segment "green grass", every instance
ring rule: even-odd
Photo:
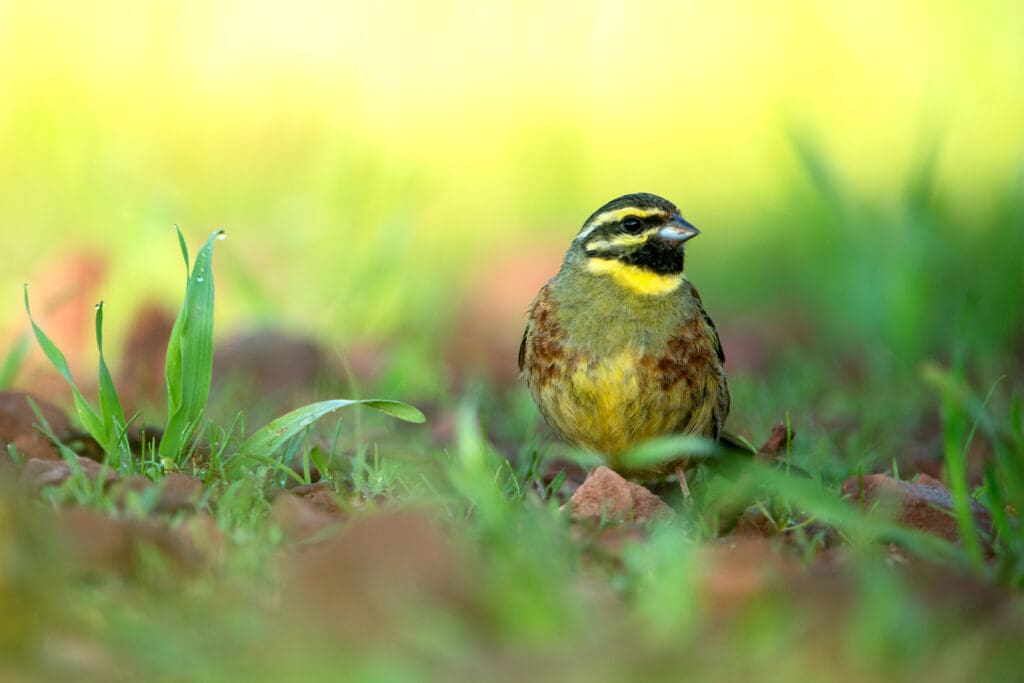
[[[70,386],[79,418],[88,433],[101,447],[104,453],[103,465],[125,474],[140,471],[150,455],[153,474],[185,469],[199,472],[208,482],[211,474],[235,478],[243,476],[257,463],[267,464],[302,481],[275,453],[324,416],[349,405],[362,405],[408,422],[422,422],[426,419],[418,409],[398,401],[377,399],[323,401],[296,409],[273,420],[243,440],[232,453],[225,451],[236,431],[237,421],[226,429],[207,423],[206,412],[210,393],[213,361],[214,283],[212,260],[214,243],[225,238],[224,232],[219,230],[211,235],[199,252],[195,264],[191,264],[184,238],[178,230],[178,240],[185,266],[187,283],[183,302],[169,338],[165,371],[167,387],[167,416],[156,451],[147,454],[144,439],[141,452],[132,454],[127,436],[129,426],[103,352],[103,302],[96,305],[95,328],[99,356],[98,411],[83,395],[76,384],[65,356],[31,316],[27,284],[24,293],[25,309],[37,341],[48,359]],[[212,443],[218,446],[204,463],[197,462],[197,448]],[[74,465],[74,454],[49,431],[48,436],[57,444],[65,458]],[[205,434],[219,433],[220,438],[213,441]],[[44,429],[48,431],[41,414],[36,410]],[[21,355],[16,348],[11,357]]]
[[[80,669],[97,680],[451,680],[455,679],[664,680],[756,678],[760,680],[1018,680],[1024,576],[1024,427],[1020,311],[1021,204],[1013,192],[988,223],[965,230],[918,177],[896,207],[867,206],[843,190],[807,143],[800,146],[810,173],[805,201],[793,199],[796,225],[778,226],[777,238],[714,264],[694,257],[692,275],[719,321],[737,310],[760,311],[761,325],[812,323],[813,338],[779,352],[759,374],[734,374],[734,425],[757,442],[774,422],[788,422],[798,435],[779,466],[751,463],[725,476],[706,466],[693,478],[694,503],[665,488],[676,519],[637,530],[573,524],[565,510],[569,461],[592,462],[550,440],[522,388],[501,392],[482,383],[449,391],[428,343],[405,361],[422,373],[413,392],[397,373],[385,373],[370,394],[428,402],[427,425],[397,425],[382,416],[422,423],[419,410],[391,400],[324,399],[285,414],[251,433],[231,394],[210,391],[214,309],[212,234],[191,264],[183,241],[187,286],[167,356],[168,410],[162,439],[133,453],[124,434],[135,416],[124,415],[103,354],[103,306],[97,307],[98,409],[78,390],[60,350],[33,321],[37,342],[70,384],[79,421],[106,452],[106,465],[122,474],[141,473],[158,480],[175,469],[198,475],[207,487],[201,506],[224,536],[223,546],[198,573],[184,574],[160,552],[144,552],[132,572],[82,576],[49,532],[50,510],[73,502],[132,520],[153,517],[154,493],[121,506],[81,470],[33,503],[12,494],[0,498],[0,612],[17,618],[17,596],[44,594],[33,606],[33,623],[0,643],[9,657],[0,670],[59,680]],[[864,512],[840,497],[845,478],[882,471],[913,477],[916,438],[941,467],[953,494],[962,544],[898,526],[882,509]],[[310,482],[314,468],[330,484],[346,517],[330,568],[296,589],[288,570],[317,544],[292,545],[269,510],[281,487]],[[730,570],[708,559],[728,548],[736,506],[762,509],[779,534],[770,541],[775,555]],[[348,422],[315,422],[335,410],[360,405],[378,410]],[[781,579],[747,591],[743,571],[759,576],[777,559]],[[976,527],[971,501],[984,505],[993,530]],[[439,540],[398,514],[430,518]],[[381,514],[387,521],[367,540],[358,530]],[[636,453],[643,462],[662,457],[662,443]],[[184,530],[191,520],[180,512],[162,523]],[[21,351],[14,349],[3,375],[13,377]],[[450,434],[437,441],[429,429],[447,421]],[[224,424],[210,420],[213,415],[238,415]]]

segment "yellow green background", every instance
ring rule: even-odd
[[[462,285],[505,253],[562,250],[587,214],[612,196],[641,189],[666,195],[704,232],[688,263],[694,280],[710,283],[714,308],[729,310],[732,291],[757,264],[758,247],[823,231],[829,227],[799,211],[811,184],[794,140],[810,140],[849,195],[884,212],[895,206],[922,164],[928,166],[933,190],[956,225],[983,240],[996,202],[1020,194],[1024,124],[1024,10],[1015,2],[535,2],[153,2],[41,2],[0,3],[0,223],[4,235],[0,290],[0,323],[8,341],[25,327],[20,287],[55,280],[67,254],[99,252],[109,265],[99,293],[108,303],[107,325],[116,339],[139,301],[153,297],[173,307],[180,299],[182,272],[172,225],[179,224],[192,245],[219,227],[230,235],[217,254],[220,331],[254,318],[313,333],[333,344],[436,328],[447,323]],[[883,255],[896,236],[869,226],[864,235]],[[773,258],[769,269],[802,267]]]

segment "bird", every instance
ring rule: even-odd
[[[703,306],[700,295],[684,273],[685,245],[701,232],[685,219],[673,202],[651,193],[633,193],[614,198],[592,213],[572,241],[558,273],[545,283],[530,305],[518,357],[519,371],[543,417],[556,433],[571,444],[597,453],[610,468],[625,476],[648,479],[676,474],[684,497],[690,497],[685,472],[689,462],[685,456],[637,471],[622,456],[632,446],[649,439],[667,435],[693,435],[716,440],[723,438],[747,451],[750,445],[723,431],[732,401],[724,368],[725,357],[716,327]]]

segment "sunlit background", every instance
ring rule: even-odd
[[[995,244],[994,227],[1019,217],[1024,123],[1024,12],[1016,2],[698,3],[642,2],[372,2],[42,2],[0,3],[0,221],[4,236],[0,283],[0,321],[7,344],[26,328],[20,287],[27,282],[42,321],[74,299],[85,334],[52,327],[57,342],[88,349],[93,300],[106,299],[109,336],[123,337],[136,307],[148,299],[177,306],[183,275],[173,225],[195,246],[217,227],[230,235],[217,251],[218,331],[265,323],[314,336],[336,350],[383,340],[438,360],[483,298],[496,297],[519,316],[543,274],[551,271],[584,217],[612,196],[641,189],[669,196],[703,232],[688,260],[690,275],[723,325],[752,311],[785,312],[817,334],[821,311],[832,311],[832,337],[869,326],[915,355],[922,324],[951,324],[953,313],[977,302],[1009,345],[1020,328],[1020,244]],[[920,274],[952,258],[905,258],[942,237],[909,217],[919,199],[940,210],[945,226],[1003,260]],[[911,288],[950,284],[959,293],[970,288],[945,275],[976,272],[985,280],[970,300],[937,301],[919,316],[894,302]]]

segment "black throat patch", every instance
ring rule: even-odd
[[[662,275],[678,274],[683,272],[684,266],[684,254],[682,245],[671,243],[653,236],[640,248],[630,253],[624,253],[616,255],[617,260]]]

